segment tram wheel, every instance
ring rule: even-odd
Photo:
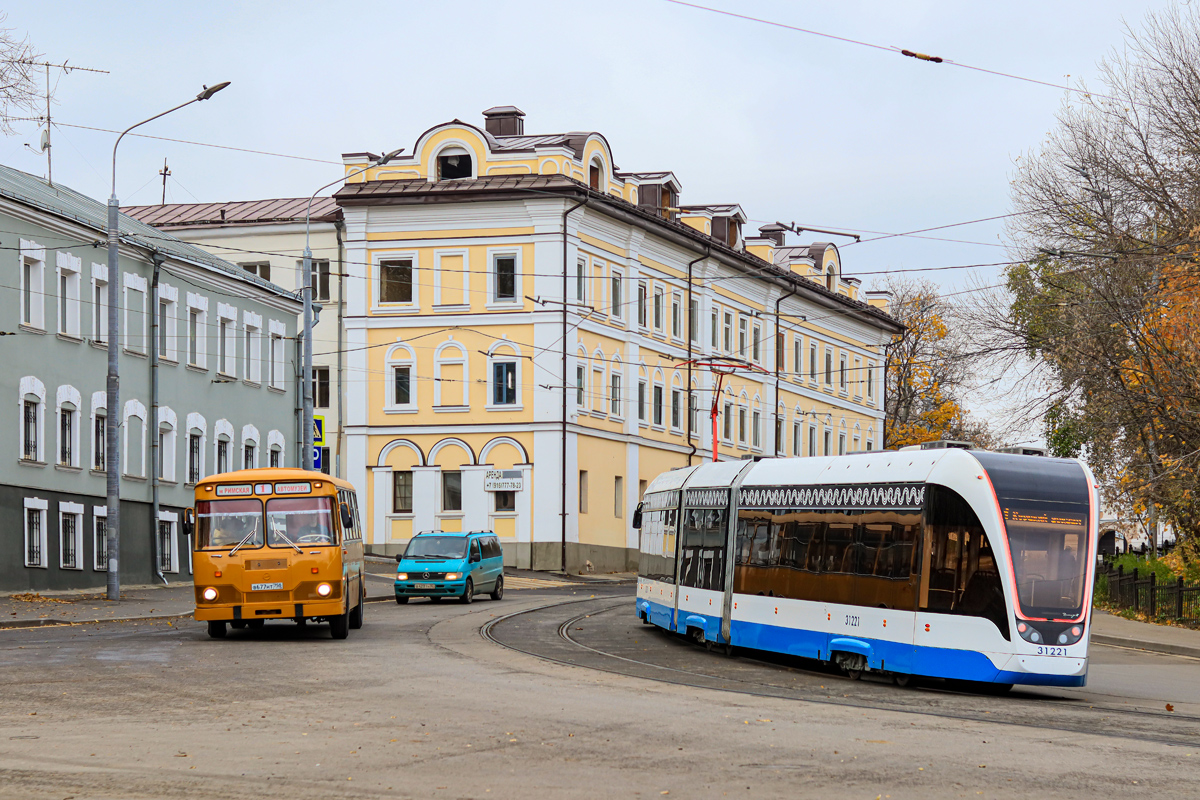
[[[905,688],[909,686],[911,682],[912,676],[907,674],[894,674],[892,677],[895,685],[901,688]]]
[[[208,621],[207,628],[208,634],[211,638],[218,639],[225,638],[227,634],[227,623],[224,621]]]
[[[846,669],[846,675],[853,681],[859,681],[863,673],[863,670],[855,668],[856,669]]]

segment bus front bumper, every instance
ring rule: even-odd
[[[194,618],[198,621],[238,621],[260,619],[291,619],[341,616],[345,611],[341,598],[335,600],[288,602],[267,602],[224,605],[199,606],[195,609]]]

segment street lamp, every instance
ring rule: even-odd
[[[303,469],[312,470],[314,465],[313,424],[312,347],[313,308],[312,307],[311,276],[312,253],[309,245],[311,207],[316,195],[325,189],[337,183],[358,175],[370,169],[384,165],[402,153],[403,147],[387,153],[360,169],[331,181],[318,189],[311,195],[306,208],[305,225],[305,247],[303,253],[303,304],[304,326],[302,339],[303,359],[302,459],[301,464]]]
[[[107,225],[108,300],[107,385],[105,447],[107,523],[106,534],[107,564],[107,600],[120,601],[119,561],[120,479],[120,458],[117,420],[120,414],[118,357],[119,317],[118,313],[120,276],[118,255],[119,241],[119,204],[116,194],[116,159],[117,149],[123,137],[133,129],[196,102],[206,100],[230,84],[224,81],[211,87],[205,86],[195,98],[129,127],[120,134],[114,145],[112,163],[112,192],[108,202]]]

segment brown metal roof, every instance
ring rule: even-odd
[[[174,229],[225,226],[241,226],[298,222],[304,220],[309,198],[285,198],[251,201],[240,201],[217,203],[173,204],[123,207],[122,212],[146,224],[162,229]],[[313,200],[310,219],[314,222],[331,222],[341,218],[341,212],[333,197],[318,197]]]

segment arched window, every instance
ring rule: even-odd
[[[598,191],[605,191],[606,179],[603,159],[599,156],[594,156],[589,163],[588,182],[589,188]]]
[[[456,179],[469,179],[474,177],[473,160],[471,155],[467,149],[459,145],[448,145],[439,151],[436,160],[436,180],[440,181]]]
[[[56,463],[61,466],[75,468],[79,468],[79,426],[81,399],[80,392],[71,385],[58,386],[56,395],[57,413],[57,444]]]
[[[675,371],[672,376],[670,400],[670,422],[673,432],[682,434],[686,423],[684,415],[686,410],[686,397],[683,387],[683,376],[679,371]]]
[[[436,350],[434,357],[434,405],[441,409],[453,408],[465,410],[469,405],[469,385],[468,362],[466,351],[458,342],[452,340],[442,343]]]
[[[651,421],[653,426],[660,429],[665,427],[665,376],[661,369],[656,369],[653,378],[651,401]]]
[[[95,471],[103,471],[106,467],[106,432],[107,412],[106,407],[107,397],[105,391],[97,391],[92,394],[91,401],[90,431],[91,451],[91,469]]]
[[[19,394],[20,423],[21,439],[20,460],[31,462],[44,462],[44,451],[42,441],[42,431],[45,409],[46,392],[44,384],[34,376],[27,376],[20,379]]]
[[[619,356],[614,355],[609,371],[608,394],[608,410],[611,417],[617,419],[623,418],[624,414],[623,396],[624,384],[623,364]]]
[[[146,463],[145,442],[147,422],[147,414],[145,406],[139,400],[133,399],[125,403],[123,415],[123,439],[124,443],[123,472],[126,476],[142,478],[146,478]]]
[[[279,430],[273,429],[267,434],[267,445],[269,450],[268,457],[268,466],[272,468],[279,468],[284,466],[286,442],[284,435]]]
[[[580,345],[577,351],[575,367],[575,396],[577,413],[581,413],[587,409],[587,395],[588,389],[587,378],[589,358],[585,347]]]
[[[242,452],[241,467],[244,469],[252,469],[257,468],[258,464],[259,442],[259,434],[258,430],[255,426],[248,424],[243,427],[241,432]]]
[[[177,431],[178,425],[176,413],[168,407],[160,407],[158,415],[158,440],[159,476],[161,480],[172,482],[176,481]]]
[[[487,407],[492,410],[519,410],[522,406],[522,362],[519,346],[506,341],[498,341],[492,345],[488,353],[488,366],[487,385],[488,398]]]
[[[204,455],[207,438],[207,424],[205,418],[199,414],[194,412],[189,414],[186,421],[187,433],[187,453],[186,484],[195,485],[206,475],[204,467]]]
[[[232,424],[226,419],[218,419],[214,425],[214,432],[215,436],[214,447],[215,451],[214,458],[215,474],[221,474],[231,471],[234,467],[232,450],[233,446],[234,432]]]
[[[834,264],[829,264],[827,268],[826,277],[826,288],[830,291],[836,291],[836,274]]]
[[[416,357],[412,348],[404,344],[394,344],[388,350],[385,357],[385,368],[386,372],[384,405],[387,412],[415,412],[417,408]]]

